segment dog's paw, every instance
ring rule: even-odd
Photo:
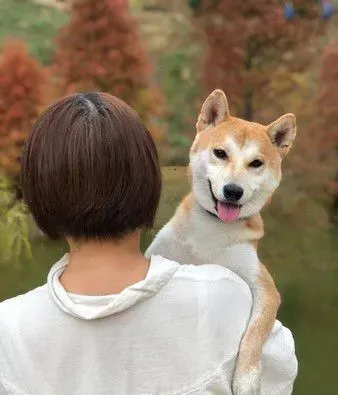
[[[260,395],[261,373],[260,368],[253,368],[248,371],[239,373],[240,372],[235,372],[232,387],[233,395]]]

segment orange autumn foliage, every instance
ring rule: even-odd
[[[129,12],[125,1],[107,0],[74,0],[71,5],[69,22],[62,28],[57,38],[57,49],[54,67],[60,94],[65,94],[77,91],[105,91],[123,99],[137,111],[154,136],[158,141],[162,136],[162,129],[156,124],[158,115],[163,112],[163,98],[151,79],[151,65],[145,50],[140,40],[136,20]]]
[[[272,73],[277,67],[284,66],[290,71],[298,71],[308,67],[310,61],[316,55],[315,46],[317,37],[323,34],[327,23],[319,18],[320,7],[313,2],[306,0],[294,0],[293,3],[299,15],[291,21],[287,21],[283,15],[283,2],[275,0],[247,0],[239,2],[228,0],[217,1],[211,0],[200,0],[200,6],[196,14],[196,21],[203,31],[205,40],[205,50],[200,54],[203,62],[202,81],[207,93],[216,88],[223,89],[231,94],[234,111],[240,116],[250,120],[255,119],[262,108],[261,104],[269,93],[268,87]],[[270,99],[270,106],[274,104]]]
[[[319,86],[318,107],[320,114],[320,122],[325,132],[325,139],[328,145],[338,150],[338,127],[337,125],[338,113],[338,40],[337,39],[327,45],[323,53],[321,62]]]
[[[34,122],[38,116],[41,108],[44,102],[45,86],[45,76],[42,68],[37,61],[30,56],[24,42],[18,39],[11,39],[6,42],[1,56],[0,67],[0,172],[14,176],[18,174],[20,166],[19,160],[24,142]]]
[[[330,187],[330,191],[332,196],[332,220],[338,224],[338,128],[337,124],[338,114],[338,49],[338,40],[334,39],[324,49],[321,61],[319,85],[317,101],[317,132],[321,134],[320,144],[318,147],[322,153],[323,160],[326,164],[331,157],[330,165],[326,170],[333,173],[332,180]]]

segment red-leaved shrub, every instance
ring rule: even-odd
[[[327,172],[331,171],[332,177],[331,190],[333,199],[332,214],[334,222],[338,223],[338,126],[337,126],[338,112],[338,40],[335,39],[327,45],[323,52],[321,61],[318,98],[317,105],[317,128],[316,132],[321,136],[316,148],[322,152],[322,161],[331,165],[327,167]]]
[[[297,70],[308,67],[309,59],[316,55],[314,39],[324,32],[326,23],[319,18],[320,6],[306,0],[293,0],[298,15],[292,20],[287,21],[283,15],[283,2],[275,0],[247,0],[239,2],[228,0],[217,1],[211,0],[201,0],[199,9],[196,13],[198,25],[202,27],[205,38],[205,51],[200,54],[203,61],[203,83],[208,94],[212,89],[220,88],[229,93],[235,111],[240,116],[250,120],[257,116],[257,112],[269,93],[271,75],[277,67],[284,65],[290,70]],[[269,99],[269,106],[273,105],[273,100]]]
[[[58,86],[61,94],[69,93],[77,91],[103,91],[108,92],[123,99],[135,109],[150,129],[155,138],[159,138],[161,129],[155,125],[157,116],[162,112],[162,97],[150,78],[151,66],[145,50],[139,38],[138,27],[135,18],[131,16],[125,2],[110,0],[73,0],[70,11],[71,15],[69,22],[61,30],[57,38],[57,49],[54,68]]]
[[[44,102],[45,94],[45,77],[43,69],[35,59],[30,56],[23,41],[14,38],[7,41],[2,51],[0,63],[0,171],[13,176],[17,175],[19,170],[19,160],[23,144],[34,122],[38,116]]]

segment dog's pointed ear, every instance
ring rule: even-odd
[[[198,133],[211,126],[216,126],[225,120],[229,115],[229,108],[226,96],[222,90],[216,89],[210,94],[203,104],[196,125],[197,133]]]
[[[295,114],[289,113],[282,116],[267,126],[267,132],[272,142],[277,148],[281,156],[284,157],[289,151],[291,147],[296,136],[296,130],[297,132],[296,123],[296,119]]]

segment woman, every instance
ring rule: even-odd
[[[250,316],[252,300],[247,285],[234,274],[220,266],[184,266],[154,255],[149,262],[140,251],[140,229],[152,226],[160,195],[161,177],[156,149],[150,134],[134,111],[119,99],[103,93],[78,94],[62,99],[48,109],[37,122],[27,142],[22,161],[22,183],[25,200],[39,227],[51,238],[66,238],[70,252],[52,267],[46,285],[0,304],[0,393],[25,395],[74,394],[178,395],[187,394],[231,394],[231,382],[239,344]],[[264,349],[262,363],[262,394],[290,394],[297,369],[292,334],[277,321]]]

